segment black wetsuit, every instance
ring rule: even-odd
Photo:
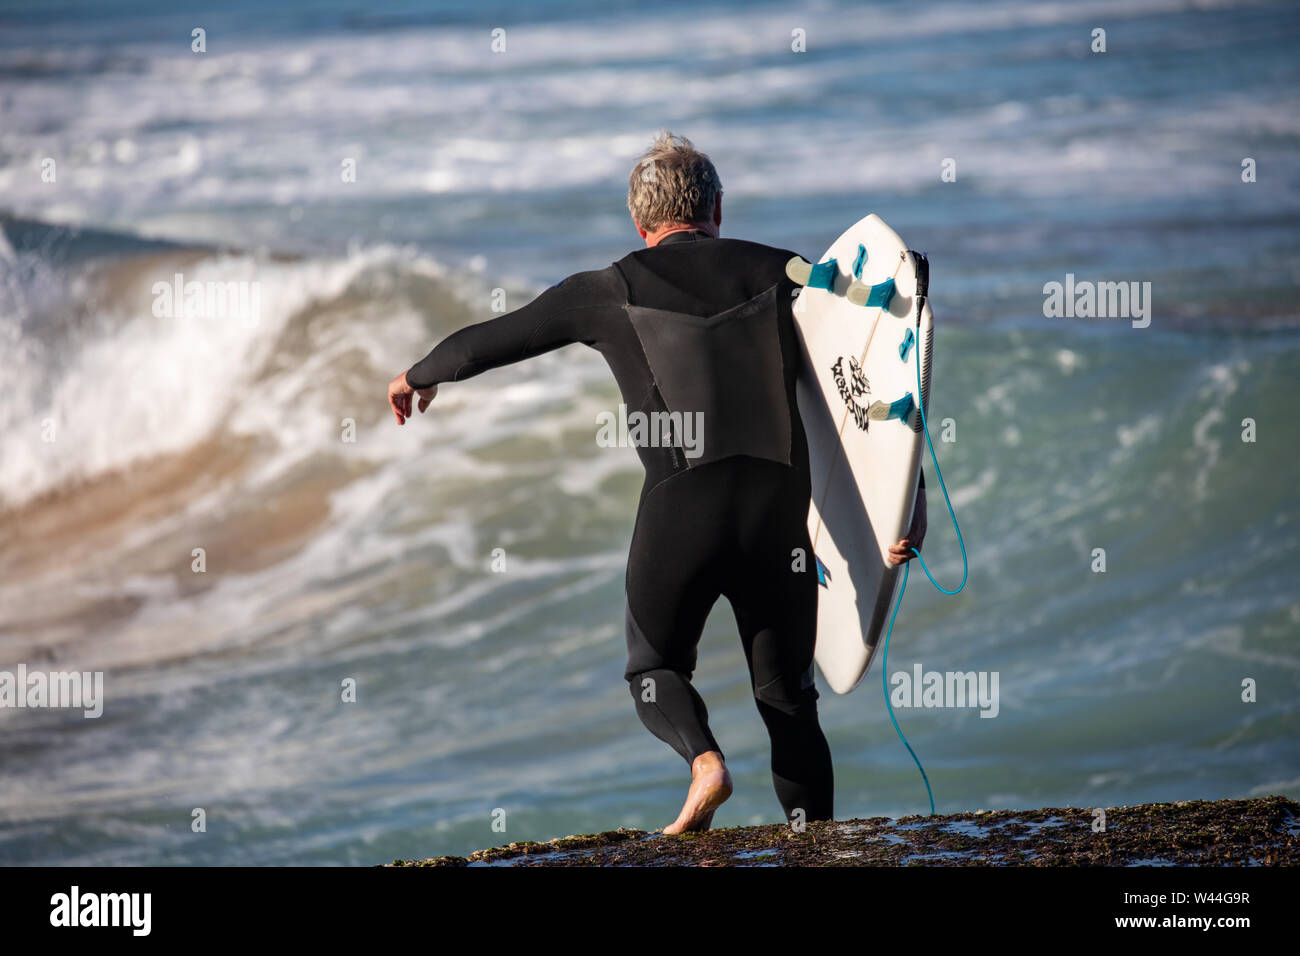
[[[695,231],[670,234],[654,247],[633,252],[608,268],[576,274],[547,290],[524,308],[453,333],[407,372],[407,383],[416,389],[460,379],[581,341],[602,352],[618,382],[628,413],[699,415],[703,440],[693,449],[685,440],[636,447],[646,471],[626,573],[627,678],[642,723],[690,762],[702,752],[722,750],[710,731],[705,704],[690,682],[702,627],[716,599],[725,595],[734,610],[758,708],[770,736],[774,786],[788,817],[801,810],[808,821],[832,818],[833,774],[829,748],[818,723],[813,670],[818,580],[807,529],[810,489],[807,444],[795,401],[795,378],[801,359],[790,307],[797,288],[783,271],[793,252]]]

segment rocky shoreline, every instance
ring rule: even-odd
[[[538,842],[521,842],[480,850],[467,857],[451,856],[393,862],[390,866],[930,866],[1006,865],[1021,866],[1268,866],[1300,864],[1300,804],[1281,796],[1241,800],[1191,801],[1105,808],[1105,829],[1094,831],[1095,811],[1086,808],[986,811],[932,816],[884,817],[807,824],[801,832],[781,824],[723,829],[677,836],[626,829]]]

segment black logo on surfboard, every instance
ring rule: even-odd
[[[849,373],[846,379],[843,369],[844,356],[836,360],[831,369],[840,395],[846,406],[852,413],[854,421],[858,428],[865,431],[868,427],[868,408],[866,404],[860,404],[858,400],[870,395],[871,391],[869,383],[862,369],[856,360],[848,356]]]

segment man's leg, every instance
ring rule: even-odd
[[[691,768],[692,782],[678,818],[664,828],[665,834],[709,829],[714,811],[732,794],[732,780],[726,768],[723,755],[709,728],[706,705],[690,682],[695,656],[695,642],[689,646],[689,662],[673,663],[665,658],[645,636],[628,607],[627,623],[629,659],[627,676],[638,714],[644,725],[656,736],[667,743],[683,757]]]
[[[761,623],[765,616],[742,605],[735,610],[752,678],[756,705],[767,730],[771,748],[771,769],[774,788],[788,820],[828,820],[833,818],[833,769],[829,747],[819,724],[816,703],[818,695],[812,679],[812,642],[787,624],[774,626]]]
[[[628,662],[625,674],[640,720],[655,735],[679,753],[691,768],[692,782],[680,814],[663,832],[672,833],[709,828],[715,808],[729,797],[733,788],[720,747],[709,729],[707,707],[689,680],[696,666],[697,646],[705,620],[719,595],[710,527],[722,517],[709,501],[710,481],[691,480],[683,476],[659,485],[642,501],[628,562],[626,630]]]
[[[679,753],[689,765],[701,754],[712,751],[720,753],[720,748],[709,729],[706,705],[690,681],[695,659],[695,646],[681,649],[689,652],[686,658],[669,659],[647,638],[628,607],[625,621],[629,655],[626,675],[639,717],[648,730]]]
[[[750,672],[755,701],[770,738],[772,782],[788,819],[828,820],[833,818],[833,768],[829,747],[818,720],[813,664],[816,635],[818,590],[816,566],[807,531],[807,498],[793,474],[764,462],[755,462],[738,507],[739,553],[726,592],[734,610]],[[795,561],[801,551],[803,562]]]

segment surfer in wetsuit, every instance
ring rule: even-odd
[[[636,447],[645,471],[626,574],[627,679],[641,722],[687,761],[693,778],[680,814],[664,833],[706,829],[733,787],[720,746],[710,731],[705,703],[691,684],[702,629],[715,600],[725,595],[734,610],[757,706],[770,738],[772,779],[788,819],[827,820],[833,817],[833,772],[829,748],[818,721],[813,669],[819,579],[807,529],[811,493],[807,444],[794,395],[801,354],[790,307],[798,288],[784,273],[793,252],[720,236],[722,188],[712,162],[686,139],[663,132],[634,168],[629,179],[629,210],[645,246],[606,268],[573,274],[518,310],[456,331],[389,385],[389,402],[399,424],[428,406],[439,387],[579,341],[601,352],[615,376],[628,411],[653,424]],[[895,565],[910,559],[926,532],[923,476],[912,528],[889,552]]]

